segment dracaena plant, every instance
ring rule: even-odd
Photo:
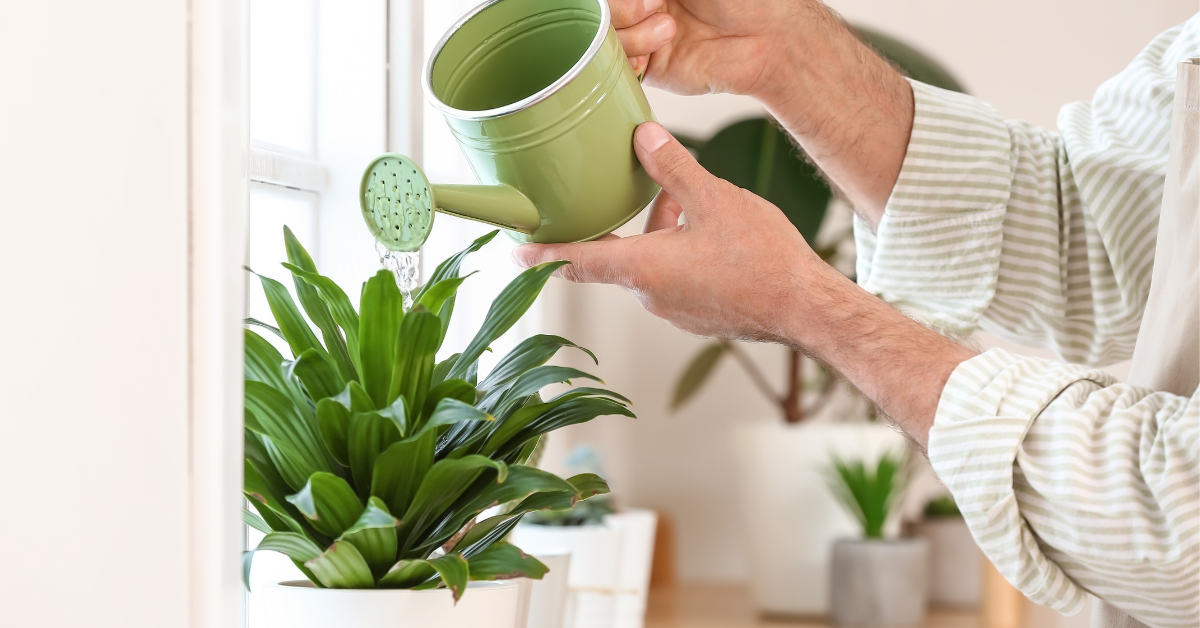
[[[282,283],[259,276],[277,327],[249,319],[248,323],[282,337],[292,355],[287,359],[252,328],[245,331],[245,495],[257,514],[246,510],[245,521],[266,535],[243,560],[247,582],[254,551],[272,550],[287,555],[316,586],[334,588],[449,588],[457,600],[469,581],[523,576],[541,578],[547,567],[502,540],[526,512],[568,509],[580,500],[609,492],[605,481],[591,473],[564,479],[524,464],[540,439],[550,431],[605,415],[633,415],[624,396],[600,388],[578,387],[545,401],[538,394],[545,385],[597,378],[576,369],[545,364],[563,346],[590,352],[558,336],[539,335],[528,338],[500,360],[482,382],[477,379],[478,357],[526,312],[561,261],[526,269],[497,296],[476,336],[458,353],[436,363],[463,279],[458,271],[464,259],[496,236],[494,231],[439,265],[407,309],[391,272],[381,271],[364,283],[357,311],[341,288],[318,272],[310,256],[285,227],[286,250],[299,307]],[[482,510],[504,504],[503,514],[476,521]]]

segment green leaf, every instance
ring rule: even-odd
[[[451,592],[457,602],[467,585],[469,574],[469,565],[463,557],[456,554],[448,554],[435,559],[408,559],[399,561],[379,582],[379,588],[429,588],[440,580]],[[437,574],[439,580],[431,580]]]
[[[404,513],[408,510],[417,491],[429,470],[434,463],[434,449],[436,437],[435,432],[426,432],[415,437],[395,443],[377,457],[371,480],[371,495],[381,498],[391,513]]]
[[[459,276],[459,270],[463,262],[468,255],[477,251],[492,240],[500,231],[494,230],[475,240],[465,249],[448,258],[438,265],[427,282],[414,297],[414,302],[420,302],[424,297],[425,292],[442,281]]]
[[[285,369],[285,377],[291,371],[302,383],[309,396],[314,402],[322,399],[336,396],[343,391],[346,385],[345,381],[328,355],[309,349],[304,352]]]
[[[518,449],[528,440],[563,427],[589,421],[597,416],[612,415],[636,416],[627,408],[614,400],[599,398],[583,397],[526,406],[522,408],[501,423],[497,429],[489,436],[480,453],[486,455],[497,454],[502,457],[514,449]]]
[[[431,389],[427,395],[422,414],[422,421],[426,420],[436,410],[439,403],[445,399],[453,399],[469,405],[475,405],[477,394],[476,388],[464,380],[458,379],[442,381]]]
[[[624,396],[611,390],[591,387],[576,387],[565,392],[549,400],[551,402],[570,399],[587,396],[598,397],[607,397],[621,402],[628,405],[633,404],[630,400]]]
[[[398,334],[404,314],[402,298],[392,273],[386,270],[381,270],[365,284],[360,303],[360,318],[359,335],[362,385],[372,400],[376,409],[389,405],[388,395],[391,382]]]
[[[466,375],[469,368],[490,345],[522,317],[535,300],[550,277],[557,269],[568,263],[564,260],[541,264],[527,269],[505,287],[493,302],[480,329],[456,362],[448,377],[468,379]]]
[[[383,501],[376,497],[371,497],[364,511],[354,525],[347,529],[339,540],[349,541],[357,548],[370,568],[374,578],[378,578],[384,575],[396,560],[397,548],[396,528],[400,522],[389,513]]]
[[[402,543],[401,556],[410,548],[420,545],[419,539],[433,523],[460,497],[482,473],[490,469],[496,470],[496,483],[503,483],[507,475],[507,465],[483,456],[467,456],[460,459],[438,461],[432,465],[422,481],[409,507],[402,517],[403,523],[399,532]]]
[[[572,347],[584,352],[598,364],[596,357],[592,352],[562,337],[551,335],[536,335],[522,341],[499,361],[480,385],[481,390],[490,391],[510,383],[529,369],[543,365],[563,347]]]
[[[383,417],[378,413],[356,413],[351,417],[348,435],[348,448],[351,473],[360,499],[365,500],[370,494],[371,483],[377,457],[394,443],[402,439],[402,435],[399,427],[394,419]]]
[[[345,342],[351,359],[357,369],[361,370],[359,354],[359,344],[358,335],[360,323],[359,317],[345,293],[335,282],[315,272],[310,272],[292,264],[284,264],[285,268],[292,272],[294,277],[299,277],[317,289],[321,297],[330,308],[332,317],[345,334]]]
[[[453,553],[462,555],[469,560],[506,536],[520,521],[526,511],[521,511],[494,516],[479,522],[466,532],[454,548]],[[536,497],[548,493],[537,493],[529,499]]]
[[[505,415],[507,410],[548,385],[558,383],[569,383],[573,379],[585,378],[604,383],[598,377],[570,367],[548,365],[535,367],[522,374],[507,388],[496,388],[488,392],[480,403],[480,407],[497,415]]]
[[[577,494],[578,500],[584,500],[594,496],[607,494],[611,491],[606,481],[598,475],[589,473],[575,475],[565,481],[573,486]]]
[[[305,562],[305,566],[309,568],[321,583],[330,588],[339,589],[370,589],[376,586],[369,566],[359,551],[351,542],[339,541],[330,546],[324,553]]]
[[[431,378],[431,386],[435,387],[447,380],[447,377],[460,355],[456,353],[447,358],[447,359],[437,363],[434,368]]]
[[[414,297],[414,302],[421,302],[425,297],[426,293],[439,284],[444,281],[458,277],[461,264],[468,255],[478,250],[494,238],[498,231],[493,231],[477,239],[464,250],[445,260],[437,267],[427,282]],[[441,322],[441,328],[438,341],[439,350],[452,317],[456,298],[453,294],[443,301],[437,313]]]
[[[348,437],[350,418],[350,411],[344,406],[333,398],[326,398],[317,402],[316,413],[320,435],[328,449],[337,462],[345,466],[349,466]]]
[[[257,551],[274,551],[284,554],[293,560],[302,563],[317,557],[321,554],[320,548],[311,541],[299,534],[287,532],[272,532],[265,536],[254,550],[247,551],[243,555],[243,582],[247,589],[250,589],[250,575],[253,556]]]
[[[395,345],[395,357],[387,399],[389,403],[400,397],[406,399],[407,407],[419,410],[423,408],[425,397],[428,393],[435,364],[435,355],[438,347],[441,322],[435,314],[415,309],[406,315],[400,325],[399,333]]]
[[[324,354],[325,350],[300,312],[287,289],[279,281],[254,273],[259,277],[269,306],[282,334],[287,341],[294,356],[298,356],[306,350],[313,349]]]
[[[315,417],[311,423],[305,418],[292,400],[274,388],[261,382],[247,380],[245,384],[245,407],[254,414],[258,425],[275,446],[288,455],[289,461],[297,465],[304,476],[319,471],[331,471],[315,426]]]
[[[261,382],[283,392],[296,403],[303,403],[306,399],[295,380],[285,377],[282,365],[285,359],[271,344],[254,332],[247,329],[244,333],[244,376],[246,380]]]
[[[508,476],[502,483],[492,482],[482,483],[482,490],[468,492],[452,506],[447,509],[447,513],[430,531],[420,549],[438,547],[461,529],[474,517],[485,509],[505,503],[521,501],[534,494],[543,492],[564,493],[574,496],[578,493],[571,484],[553,474],[531,467],[515,465],[508,467]]]
[[[243,523],[262,533],[266,534],[273,531],[271,527],[260,516],[245,509],[242,512]]]
[[[471,275],[464,277],[453,277],[441,280],[422,291],[420,300],[416,302],[433,314],[438,315],[445,303],[450,299],[454,297],[461,284]]]
[[[701,387],[711,374],[727,350],[725,342],[717,341],[708,345],[700,351],[685,370],[676,385],[670,406],[672,410],[678,409],[689,400]]]
[[[328,304],[322,299],[318,290],[301,276],[293,273],[294,286],[301,304],[311,321],[320,329],[326,346],[334,358],[341,379],[347,380],[356,378],[355,368],[342,334],[333,318]],[[289,262],[293,265],[311,273],[318,273],[315,264],[309,255],[289,228],[284,226],[285,245]]]
[[[285,498],[291,503],[311,522],[314,528],[326,535],[336,538],[356,522],[361,515],[364,507],[349,484],[343,479],[330,473],[314,473],[300,492]]]
[[[494,417],[472,405],[463,402],[457,399],[445,398],[440,401],[428,420],[420,427],[421,431],[432,429],[438,427],[455,424],[466,421],[483,421],[488,422],[495,421]]]
[[[302,487],[307,479],[299,480],[294,489],[285,479],[272,461],[265,442],[270,440],[245,430],[244,435],[244,495],[276,531],[291,531],[304,534],[319,545],[327,543],[329,539],[315,530],[295,507],[286,501],[286,496]],[[277,513],[279,521],[273,522],[267,518],[267,511]]]
[[[282,340],[287,342],[279,328],[251,317],[244,318],[244,324],[259,327],[267,330],[271,332]]]
[[[433,566],[425,559],[405,559],[397,562],[384,576],[379,579],[377,584],[378,588],[393,589],[410,589],[434,577],[437,573]]]
[[[469,564],[462,556],[455,554],[449,554],[427,561],[439,574],[442,582],[450,591],[455,601],[459,600],[467,587],[469,576]]]
[[[533,557],[525,553],[510,543],[496,542],[468,560],[471,581],[488,581],[500,579],[512,579],[524,577],[535,579],[540,579],[549,571],[548,567]]]

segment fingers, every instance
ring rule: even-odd
[[[635,152],[648,173],[668,194],[679,202],[688,212],[689,217],[693,218],[707,209],[712,196],[718,190],[724,187],[721,180],[704,170],[686,149],[656,122],[645,122],[635,130]]]
[[[555,275],[572,282],[589,283],[608,283],[627,287],[631,284],[625,240],[611,234],[595,241],[564,244],[527,244],[516,247],[511,255],[518,266],[527,268],[546,262],[564,260],[572,262],[556,271]]]
[[[618,30],[617,34],[627,56],[632,57],[651,54],[673,39],[676,32],[676,26],[674,21],[667,13],[655,13],[635,24]]]
[[[684,209],[677,200],[668,193],[662,191],[652,205],[648,214],[644,228],[644,233],[673,228],[678,226],[679,217]]]
[[[611,22],[614,28],[620,30],[637,24],[656,12],[661,8],[664,0],[610,0]]]

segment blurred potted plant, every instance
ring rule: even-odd
[[[544,264],[521,273],[494,301],[479,332],[463,351],[435,364],[461,283],[459,268],[464,258],[494,238],[494,231],[441,264],[406,309],[393,274],[382,270],[364,284],[357,312],[342,289],[321,274],[299,242],[285,229],[287,256],[303,315],[282,283],[261,276],[261,283],[278,327],[249,320],[283,339],[294,357],[286,359],[266,339],[248,328],[245,335],[245,495],[257,513],[246,511],[245,522],[265,535],[244,561],[247,584],[254,552],[269,550],[287,555],[308,580],[267,585],[260,590],[269,622],[299,628],[351,625],[361,628],[413,625],[513,628],[518,609],[517,584],[494,580],[544,576],[546,566],[502,539],[527,512],[566,508],[609,489],[599,476],[584,473],[566,480],[524,464],[541,437],[550,431],[602,415],[633,415],[622,396],[600,388],[577,388],[544,402],[538,394],[543,385],[592,376],[572,368],[544,365],[560,348],[576,346],[556,336],[535,336],[520,343],[480,382],[477,377],[477,358],[524,314],[559,263]],[[478,513],[496,504],[510,504],[503,514],[476,521]]]
[[[841,539],[834,543],[831,567],[831,613],[834,625],[843,626],[916,626],[923,623],[928,595],[928,542],[921,538],[885,539],[884,530],[906,485],[905,455],[888,452],[879,456],[872,469],[862,460],[844,460],[835,456],[829,474],[830,486],[845,508],[860,524],[862,537],[857,539]]]
[[[533,513],[513,531],[512,540],[534,554],[559,549],[571,553],[568,581],[570,591],[563,628],[642,628],[644,620],[654,548],[657,514],[649,510],[616,507],[612,495],[605,495],[577,503],[571,510]],[[589,446],[579,446],[568,456],[567,465],[575,473],[602,473],[597,453]]]
[[[698,393],[726,356],[732,357],[776,408],[782,421],[736,426],[732,440],[751,567],[751,589],[758,609],[766,613],[788,615],[820,615],[828,612],[830,547],[834,539],[852,533],[855,523],[836,506],[836,499],[820,477],[830,452],[841,456],[872,458],[902,442],[896,433],[882,425],[815,422],[806,420],[833,407],[838,394],[837,378],[817,363],[808,368],[815,376],[805,381],[806,357],[796,350],[787,352],[783,389],[772,388],[764,371],[735,341],[715,340],[705,345],[686,367],[675,387],[671,408],[678,410]],[[707,170],[768,200],[780,208],[822,259],[848,271],[854,264],[844,243],[852,236],[848,230],[820,243],[817,239],[833,195],[819,173],[771,120],[759,118],[734,123],[706,141],[680,137]],[[865,29],[857,29],[858,35],[913,79],[950,90],[963,91],[957,80],[928,57],[890,37]]]
[[[941,606],[963,608],[977,608],[981,602],[983,588],[984,556],[974,539],[952,497],[944,496],[929,501],[924,509],[922,520],[915,527],[916,534],[928,541],[930,548],[930,603]]]

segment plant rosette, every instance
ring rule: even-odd
[[[657,514],[650,510],[625,509],[605,516],[600,523],[580,525],[543,525],[525,522],[515,528],[511,537],[514,542],[532,553],[566,551],[571,554],[568,582],[569,593],[563,628],[642,628],[644,620],[654,548]]]
[[[310,256],[285,227],[285,245],[299,307],[282,283],[260,276],[276,325],[248,319],[248,325],[268,330],[293,356],[288,360],[262,336],[248,328],[245,335],[245,495],[256,511],[243,513],[246,523],[266,535],[244,559],[247,583],[254,553],[266,550],[282,553],[308,578],[312,588],[287,584],[272,588],[270,596],[324,600],[375,599],[370,591],[334,592],[323,589],[397,589],[378,593],[379,605],[398,604],[406,608],[451,608],[466,592],[497,599],[516,594],[516,587],[467,585],[503,579],[544,576],[547,566],[503,539],[529,511],[569,509],[581,500],[608,492],[607,484],[593,473],[562,478],[524,464],[542,437],[550,431],[605,415],[633,415],[624,396],[601,388],[577,387],[546,401],[538,393],[545,385],[598,378],[576,369],[545,364],[564,346],[587,351],[558,336],[540,335],[523,340],[480,381],[477,375],[479,356],[526,312],[561,261],[525,270],[498,294],[477,334],[461,352],[435,362],[453,312],[455,296],[465,278],[458,273],[463,260],[497,235],[493,231],[438,266],[407,308],[391,272],[381,271],[364,283],[357,310],[341,288],[318,272]],[[479,519],[481,511],[503,504],[502,514]],[[441,620],[422,624],[451,625]]]

